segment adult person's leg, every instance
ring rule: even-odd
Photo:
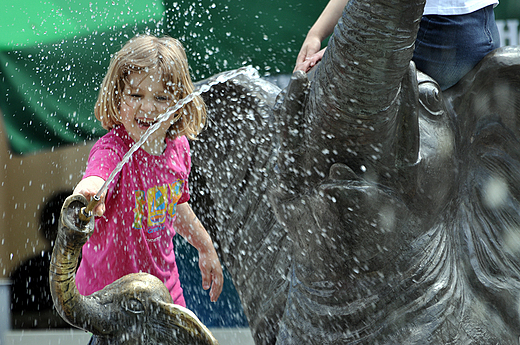
[[[443,91],[455,84],[481,60],[487,54],[500,46],[499,34],[494,17],[493,6],[491,5],[468,14],[448,16],[432,15],[423,16],[415,44],[415,48],[413,60],[419,70],[427,74],[438,82]]]

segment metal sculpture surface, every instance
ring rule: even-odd
[[[81,249],[94,229],[94,219],[87,223],[79,221],[79,213],[82,208],[87,206],[87,200],[81,195],[72,195],[66,199],[61,212],[57,239],[53,251],[50,270],[50,282],[51,292],[56,309],[64,319],[72,325],[92,333],[93,337],[89,344],[197,344],[214,345],[219,344],[209,331],[192,312],[185,308],[173,304],[169,291],[159,279],[149,274],[143,273],[130,274],[117,280],[100,291],[88,296],[80,295],[75,284],[75,273]]]
[[[199,142],[194,143],[195,161],[207,187],[206,208],[212,211],[218,231],[213,235],[240,295],[256,344],[449,344],[517,344],[520,334],[520,125],[520,48],[502,48],[490,54],[457,85],[443,93],[432,79],[416,70],[410,61],[424,1],[396,0],[351,0],[338,24],[325,55],[310,81],[304,73],[295,73],[289,86],[275,102],[276,89],[262,82],[240,77],[205,94],[211,123]]]
[[[324,56],[310,80],[298,71],[284,93],[269,83],[243,76],[214,87],[204,95],[211,123],[193,147],[198,187],[206,186],[205,210],[214,217],[216,243],[238,291],[256,344],[467,344],[517,344],[520,334],[520,106],[520,48],[502,48],[490,54],[454,87],[442,93],[433,79],[416,70],[410,60],[424,1],[394,0],[350,0]],[[74,288],[73,272],[80,248],[92,227],[78,227],[71,219],[87,201],[77,199],[65,204],[51,272],[51,283],[56,306],[70,323],[94,333],[99,344],[123,341],[166,343],[164,329],[172,330],[181,342],[210,343],[214,340],[190,314],[169,304],[169,296],[151,276],[130,275],[89,297],[80,296]],[[166,328],[148,328],[152,320],[168,320]]]

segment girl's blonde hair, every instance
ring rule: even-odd
[[[164,88],[170,92],[178,101],[193,92],[194,86],[191,80],[186,54],[182,45],[178,40],[170,37],[158,37],[147,35],[141,35],[133,38],[112,58],[106,75],[101,86],[95,108],[95,115],[105,129],[109,130],[116,125],[121,124],[119,112],[125,85],[129,84],[128,78],[131,73],[151,70],[155,69],[161,73]],[[205,125],[206,119],[206,109],[201,96],[197,96],[180,109],[180,119],[171,125],[167,135],[173,138],[177,136],[185,135],[191,139],[195,139]]]

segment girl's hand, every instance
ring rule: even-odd
[[[98,192],[102,187],[105,182],[105,180],[100,177],[94,176],[90,176],[80,181],[74,190],[73,194],[82,194],[86,199],[90,201]],[[103,215],[105,211],[105,202],[104,204],[105,199],[106,191],[101,197],[101,199],[97,206],[94,208],[93,213],[95,216],[99,217]]]
[[[191,208],[188,203],[177,204],[177,216],[174,224],[176,228],[177,233],[182,236],[199,251],[199,267],[201,271],[203,289],[207,290],[211,288],[210,293],[210,301],[215,302],[221,294],[223,286],[223,277],[221,264],[209,235]]]
[[[204,290],[208,290],[211,286],[210,294],[209,292],[211,302],[216,302],[222,291],[223,285],[223,277],[222,268],[220,262],[216,253],[215,249],[211,246],[208,250],[199,251],[199,267],[201,271],[202,279],[202,285]]]

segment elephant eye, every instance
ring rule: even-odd
[[[144,306],[141,301],[138,300],[134,298],[125,301],[123,301],[122,306],[125,310],[135,314],[143,313],[145,310]]]
[[[431,82],[419,83],[419,100],[422,105],[431,115],[438,116],[443,115],[444,111],[443,105],[441,97],[440,90],[436,84]]]

